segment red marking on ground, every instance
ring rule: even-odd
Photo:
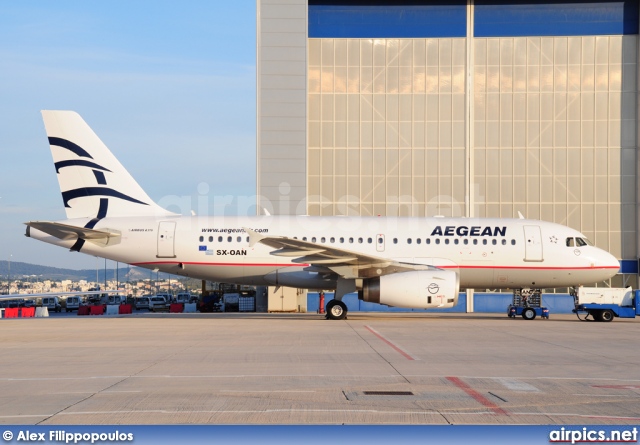
[[[504,415],[509,416],[508,412],[498,406],[489,400],[481,394],[472,388],[466,383],[457,377],[446,377],[446,379],[461,389],[478,402],[484,406],[488,408],[496,414],[500,415]]]
[[[395,351],[399,353],[407,359],[412,361],[415,360],[411,355],[406,352],[389,340],[387,339],[379,333],[372,328],[368,326],[364,327],[377,337],[394,349]]]

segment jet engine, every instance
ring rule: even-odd
[[[454,271],[440,270],[427,270],[425,271],[412,271],[380,276],[364,281],[362,289],[358,293],[359,299],[368,302],[372,302],[396,307],[415,308],[453,307],[457,304],[460,285],[458,274]]]

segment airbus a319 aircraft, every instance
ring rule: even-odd
[[[412,308],[444,308],[456,305],[460,288],[544,288],[567,287],[598,282],[612,277],[619,270],[619,262],[609,253],[594,246],[579,231],[554,223],[524,219],[470,219],[464,218],[263,216],[235,217],[184,216],[170,212],[156,204],[144,191],[77,113],[69,111],[42,111],[67,218],[59,222],[33,221],[26,223],[28,237],[84,253],[163,272],[213,281],[251,285],[271,285],[313,289],[335,289],[335,297],[326,304],[329,319],[344,319],[348,310],[342,299],[345,294],[357,291],[360,299],[390,306]]]

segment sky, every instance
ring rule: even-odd
[[[198,206],[198,197],[207,194],[209,214],[255,214],[255,209],[238,208],[233,205],[255,195],[256,145],[256,0],[237,0],[229,2],[191,0],[184,2],[150,0],[97,2],[32,0],[28,2],[0,2],[0,259],[76,269],[95,267],[95,258],[24,237],[26,221],[65,219],[65,213],[40,110],[72,110],[78,112],[156,203],[174,199],[193,203],[194,211]]]

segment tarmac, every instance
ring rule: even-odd
[[[610,323],[582,322],[572,315],[552,315],[550,320],[511,319],[504,314],[350,313],[346,321],[330,321],[317,314],[158,314],[145,312],[131,315],[78,317],[74,312],[36,319],[0,319],[0,424],[21,425],[268,424],[636,424],[640,422],[640,320],[619,318]]]

